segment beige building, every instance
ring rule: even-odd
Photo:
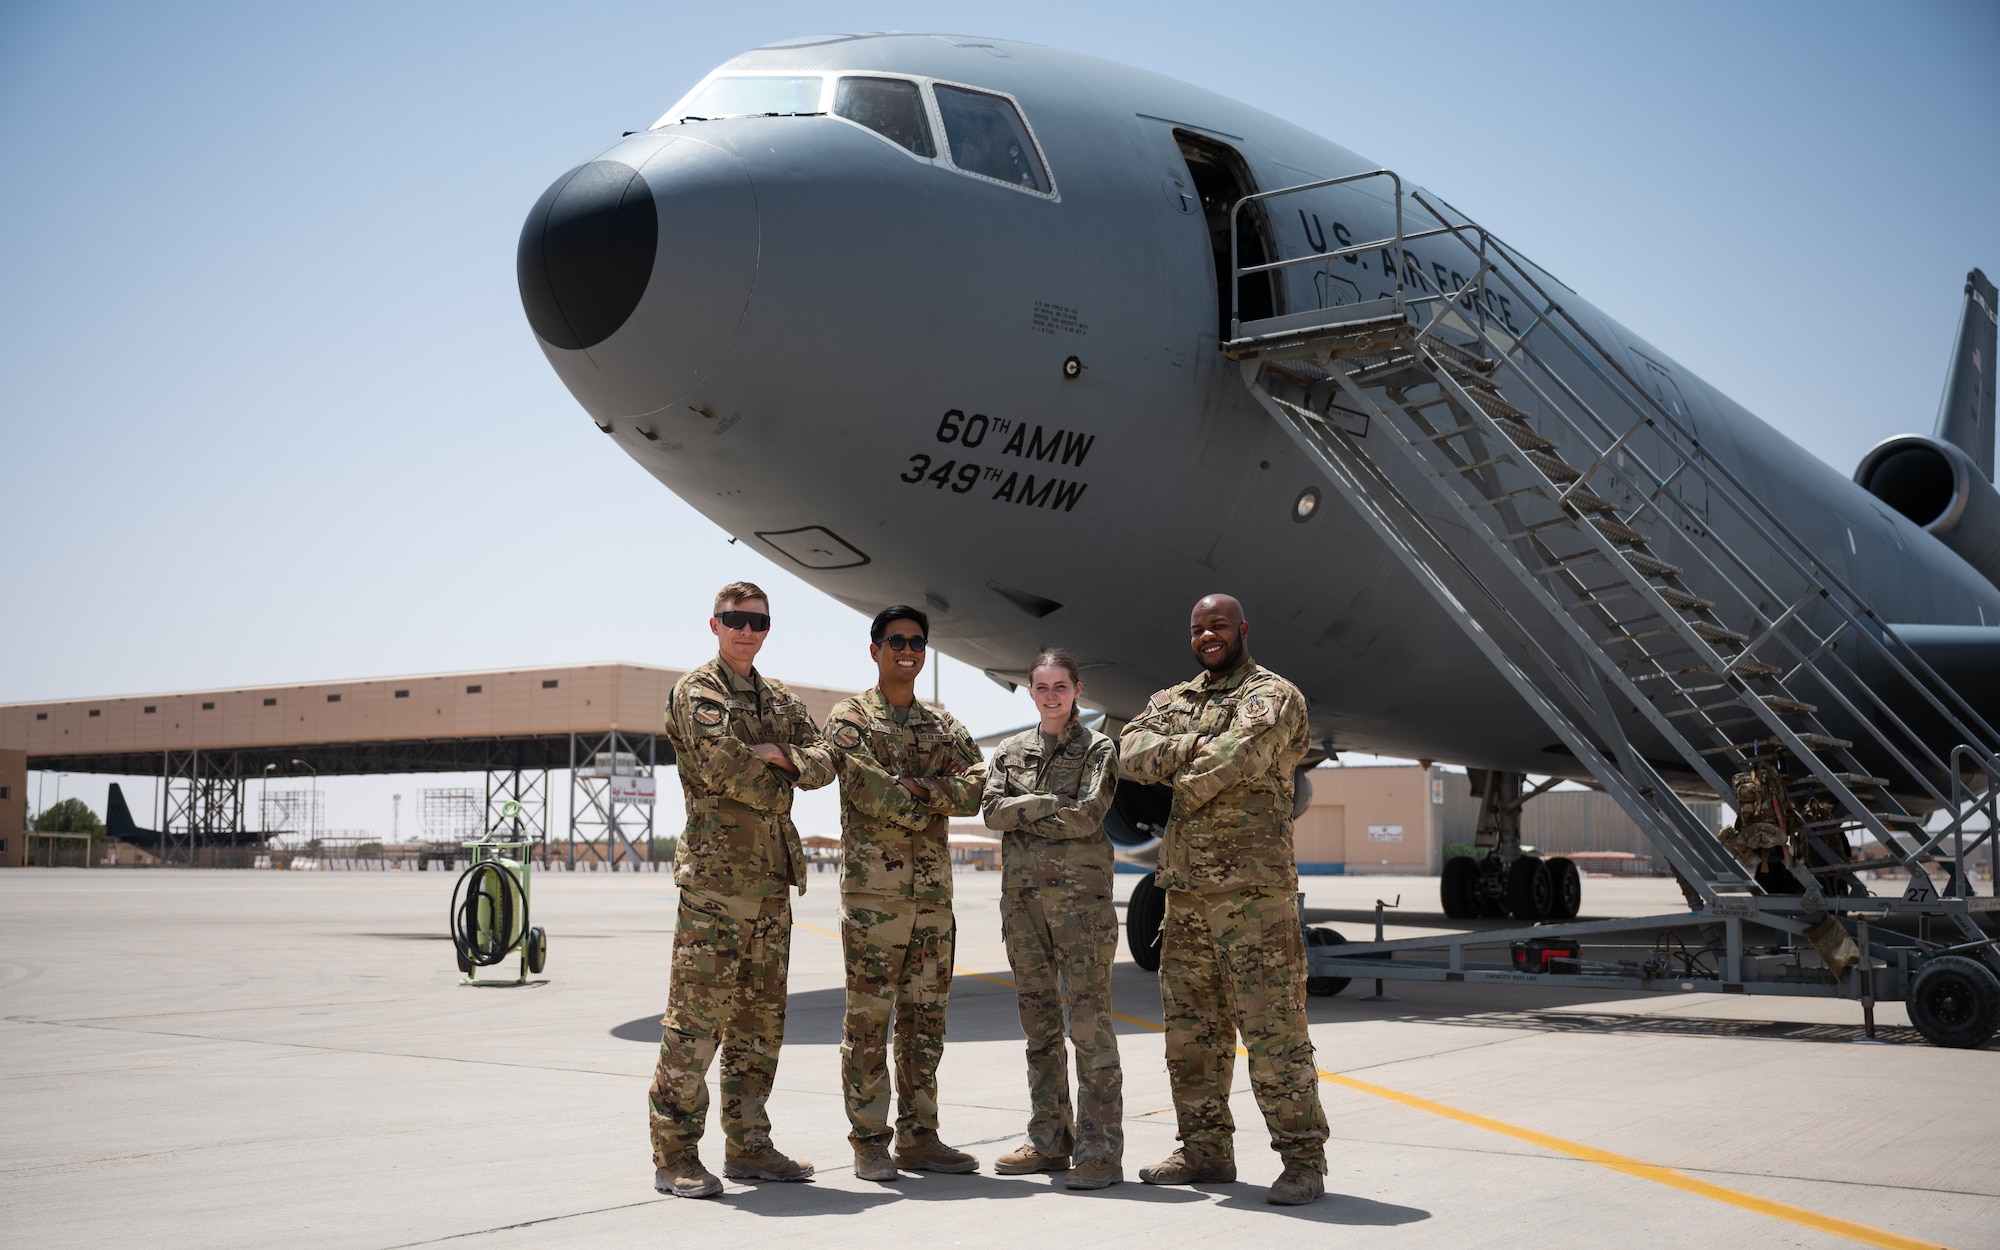
[[[0,747],[0,867],[18,867],[24,865],[27,849],[27,754],[24,750]]]

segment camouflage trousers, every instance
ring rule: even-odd
[[[1110,976],[1119,929],[1111,898],[1087,887],[1009,888],[1002,893],[1002,922],[1008,958],[1017,990],[1018,1011],[1025,1036],[1031,1107],[1027,1140],[1039,1154],[1122,1162],[1122,1072],[1111,1011]],[[1064,1026],[1075,1052],[1077,1087],[1076,1113],[1072,1113]]]
[[[1233,1157],[1234,1120],[1228,1105],[1239,1032],[1246,1050],[1251,1086],[1278,1154],[1288,1163],[1303,1163],[1324,1173],[1327,1127],[1305,1013],[1305,951],[1294,898],[1291,892],[1256,888],[1208,895],[1176,890],[1167,892],[1160,974],[1167,1062],[1181,1141],[1192,1151],[1211,1157]]]
[[[896,1132],[908,1136],[914,1130],[938,1131],[937,1069],[942,1056],[954,952],[955,924],[950,901],[921,901],[852,892],[843,896],[841,914],[846,981],[841,1060],[842,1081],[852,1144],[891,1144],[889,1048],[893,1021]]]
[[[656,1074],[649,1093],[649,1120],[655,1166],[694,1148],[703,1134],[710,1100],[705,1074],[720,1048],[721,1125],[731,1157],[755,1152],[770,1141],[770,1123],[765,1107],[774,1081],[785,1026],[791,911],[787,894],[744,898],[683,889],[680,894],[669,995]]]

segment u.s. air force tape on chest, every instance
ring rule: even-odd
[[[1266,694],[1256,693],[1243,700],[1239,710],[1240,720],[1247,725],[1255,725],[1272,723],[1276,720],[1278,709],[1276,700]]]
[[[863,734],[859,726],[847,721],[838,721],[828,736],[832,744],[844,750],[852,750],[861,745]]]
[[[696,724],[705,729],[716,729],[723,725],[726,713],[722,705],[712,700],[704,699],[697,701],[691,715]]]

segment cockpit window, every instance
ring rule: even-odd
[[[695,91],[658,123],[697,121],[746,116],[812,115],[821,112],[823,79],[817,76],[737,76],[714,78]]]
[[[833,112],[870,129],[918,156],[929,158],[936,156],[933,141],[918,87],[914,82],[898,79],[863,77],[842,77],[837,84]]]
[[[962,170],[1045,194],[1050,193],[1049,179],[1018,110],[1004,97],[939,83],[935,87],[935,95],[952,163]]]

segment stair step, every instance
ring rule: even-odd
[[[1801,743],[1816,750],[1831,749],[1850,749],[1854,744],[1850,741],[1812,733],[1801,733],[1797,735]],[[1759,739],[1706,750],[1700,753],[1705,755],[1718,754],[1726,751],[1776,748],[1784,745],[1780,739],[1773,737]]]
[[[1766,706],[1778,711],[1809,715],[1817,712],[1817,706],[1786,697],[1774,696],[1760,696]]]
[[[1712,644],[1728,642],[1740,646],[1748,642],[1748,636],[1721,626],[1699,621],[1689,622],[1691,630]]]
[[[1730,700],[1725,702],[1679,709],[1665,713],[1669,719],[1706,714],[1743,706],[1739,700]]]
[[[1613,541],[1635,545],[1644,545],[1650,541],[1648,536],[1622,523],[1601,518],[1592,518],[1592,524],[1606,537]],[[1630,553],[1622,553],[1629,557]]]
[[[1779,667],[1750,657],[1746,655],[1738,657],[1729,664],[1728,671],[1738,674],[1753,676],[1776,676],[1782,671]]]
[[[1669,564],[1654,557],[1633,550],[1621,553],[1628,564],[1647,577],[1666,577],[1679,576],[1683,571],[1680,567]]]
[[[1525,424],[1529,419],[1529,414],[1508,402],[1496,394],[1481,390],[1469,391],[1475,403],[1491,417],[1510,419]]]
[[[1887,779],[1856,773],[1837,772],[1832,775],[1848,787],[1886,787],[1889,783]],[[1802,779],[1791,788],[1797,789],[1826,788],[1824,784],[1817,776]]]
[[[1563,502],[1581,512],[1611,513],[1615,511],[1615,505],[1610,501],[1587,490],[1571,486],[1564,494]]]
[[[1526,450],[1554,451],[1557,446],[1553,441],[1542,436],[1531,429],[1521,420],[1500,415],[1496,419],[1496,424],[1515,444]]]
[[[1568,484],[1576,481],[1581,477],[1581,473],[1554,455],[1535,449],[1526,449],[1525,454],[1550,480],[1559,484]]]

